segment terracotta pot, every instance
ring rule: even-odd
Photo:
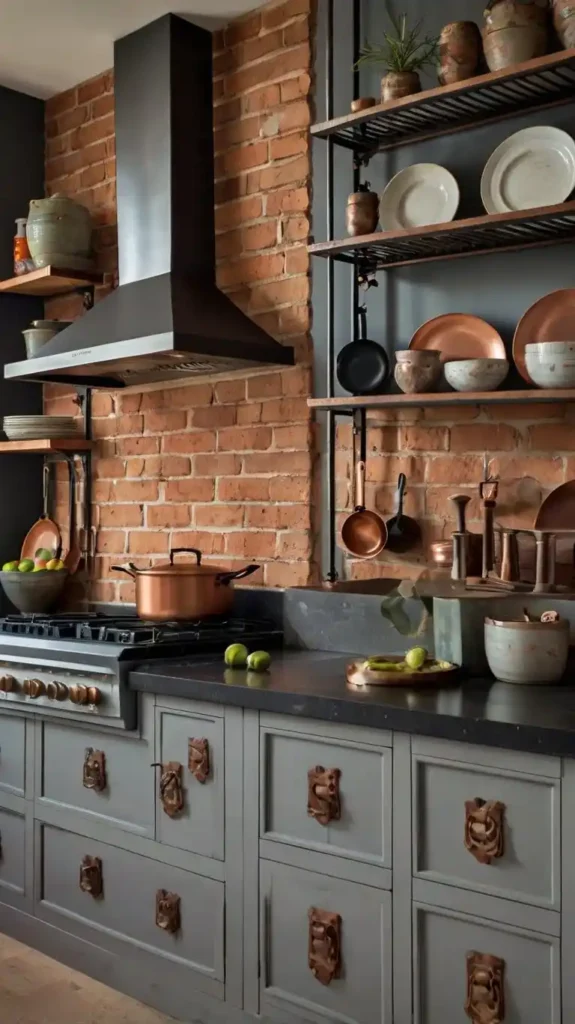
[[[498,71],[546,54],[547,49],[548,35],[547,7],[535,2],[521,2],[521,0],[496,0],[485,10],[485,24],[482,32],[485,57],[490,71]]]
[[[46,199],[32,200],[30,204],[26,230],[28,244],[35,267],[40,268],[51,265],[59,267],[81,270],[90,270],[94,265],[91,252],[92,225],[89,211],[82,205],[63,195],[56,194]]]
[[[429,351],[405,350],[396,353],[396,365],[394,371],[394,378],[401,391],[407,394],[414,393],[422,393],[434,391],[441,376],[442,366],[439,352]]]
[[[442,29],[439,40],[440,62],[438,77],[440,84],[446,85],[465,80],[473,76],[477,70],[482,50],[482,43],[480,30],[474,22],[468,21],[459,21],[447,25]]]
[[[113,570],[127,573],[135,580],[137,613],[140,618],[151,621],[188,621],[213,616],[225,615],[232,609],[233,593],[230,585],[233,580],[245,578],[257,570],[258,565],[250,565],[233,573],[216,566],[201,566],[201,551],[192,548],[170,549],[170,561],[145,569],[139,569],[131,563],[126,566],[112,566]],[[196,557],[196,562],[174,563],[174,556],[180,553],[193,553]]]
[[[370,190],[368,182],[356,192],[351,194],[348,198],[346,210],[346,228],[348,236],[356,236],[373,233],[377,227],[379,216],[379,198],[378,194]]]
[[[386,76],[382,78],[382,89],[381,94],[382,102],[388,102],[409,95],[421,92],[422,87],[420,78],[418,72],[389,72]]]
[[[553,0],[553,24],[561,42],[565,48],[570,48],[575,47],[575,0]]]
[[[350,107],[352,113],[357,113],[377,105],[377,100],[373,97],[360,97],[352,101]]]

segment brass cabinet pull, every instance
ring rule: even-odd
[[[339,786],[341,771],[335,768],[326,769],[322,766],[317,766],[308,770],[308,796],[307,813],[323,825],[327,825],[331,820],[340,820],[341,814],[341,806]]]
[[[103,881],[102,862],[100,858],[87,855],[83,859],[80,868],[80,873],[79,884],[82,891],[88,893],[94,898],[98,898],[102,896],[103,890]]]
[[[179,931],[181,926],[180,902],[180,898],[177,894],[161,889],[156,891],[156,925],[163,930],[173,934]]]
[[[339,914],[326,911],[312,906],[308,912],[309,925],[308,936],[308,965],[317,980],[328,986],[332,980],[340,976],[341,968],[341,918]]]
[[[468,953],[466,957],[467,973],[467,995],[464,1009],[473,1024],[502,1024],[505,1017],[504,992],[504,973],[505,961],[498,957],[473,951]]]
[[[505,805],[498,801],[485,801],[479,798],[465,802],[465,824],[464,841],[466,849],[476,858],[479,863],[488,865],[495,859],[502,857],[504,853],[504,819]]]
[[[151,766],[161,768],[160,781],[160,797],[165,813],[172,818],[177,817],[182,811],[184,807],[184,792],[182,779],[183,773],[183,768],[180,763],[171,761],[166,763],[155,763]]]
[[[208,740],[204,738],[190,738],[188,741],[188,769],[194,776],[199,783],[205,783],[210,773],[209,747]]]
[[[85,755],[83,767],[83,785],[85,788],[95,790],[100,792],[106,789],[107,783],[105,756],[105,752],[88,747],[85,751]]]

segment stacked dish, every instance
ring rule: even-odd
[[[575,289],[562,289],[544,296],[536,301],[525,313],[518,324],[513,341],[513,357],[519,373],[530,384],[548,388],[570,388],[575,386]]]
[[[6,416],[3,420],[3,428],[8,440],[21,440],[55,439],[76,438],[82,436],[81,423],[72,417],[62,417],[39,415],[23,415],[19,416]]]
[[[457,181],[447,169],[437,164],[422,163],[409,166],[396,174],[387,185],[380,198],[380,220],[385,231],[407,230],[430,225],[453,221],[458,208],[460,196]]]

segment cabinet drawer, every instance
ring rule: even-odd
[[[57,926],[83,935],[82,924],[100,932],[99,937],[87,936],[94,942],[108,948],[110,940],[119,940],[163,957],[213,981],[224,982],[223,954],[224,884],[76,834],[44,824],[41,828],[41,891],[38,895],[37,915]],[[160,889],[179,897],[179,926],[175,932],[163,929],[156,923],[156,897]],[[92,895],[80,887],[81,869],[85,856],[99,859],[101,864],[102,894]]]
[[[24,816],[4,809],[0,809],[0,901],[12,905],[18,906],[22,904],[25,896],[26,881],[26,824]]]
[[[106,820],[110,824],[149,837],[154,837],[154,770],[151,766],[153,752],[147,741],[100,731],[43,722],[41,728],[41,748],[38,760],[40,768],[37,790],[41,801],[59,807],[71,808]],[[94,758],[103,769],[100,775],[92,769],[90,762]]]
[[[414,754],[413,787],[414,874],[420,878],[491,894],[548,908],[560,909],[560,779],[538,777],[499,766],[490,767],[473,764],[473,748],[469,747],[469,760],[464,763],[424,754]]]
[[[289,1010],[298,1021],[324,1019],[352,1024],[392,1024],[391,955],[391,895],[387,892],[263,860],[261,864],[262,906],[261,910],[264,969],[262,980],[262,1013],[273,1012],[273,1006]],[[310,952],[320,955],[329,946],[329,955],[322,958],[329,971],[322,979],[314,974],[310,965]],[[317,915],[317,910],[340,918],[335,925]],[[329,935],[325,942],[320,933],[325,924]],[[311,949],[310,930],[316,935]]]
[[[162,708],[156,708],[156,760],[161,766],[156,769],[156,809],[157,837],[160,842],[204,856],[220,860],[224,860],[224,721],[220,716],[207,713],[180,713]],[[180,781],[182,806],[173,816],[165,811],[169,804],[162,795],[162,778],[166,779],[165,770],[170,765],[175,765]],[[204,741],[207,754],[207,777],[202,781],[193,773],[194,750],[199,750],[197,740]],[[173,790],[167,792],[168,801]]]
[[[3,710],[0,714],[0,791],[24,797],[25,793],[26,734],[26,721],[23,717],[6,714]]]
[[[340,856],[368,861],[382,867],[391,867],[391,800],[392,754],[389,748],[343,739],[310,735],[268,726],[261,732],[261,782],[262,794],[261,837],[267,840],[274,840]],[[332,802],[328,822],[312,814],[314,779],[307,774],[316,767],[338,773],[335,778],[339,806]],[[323,788],[324,781],[319,777],[318,787]]]
[[[560,1024],[559,939],[519,928],[424,905],[416,905],[414,909],[414,1024],[445,1024],[458,1021],[503,1021],[508,1024]],[[481,1016],[481,1010],[474,1016],[465,1010],[466,1000],[471,1000],[472,1007],[480,1006],[482,997],[486,997],[485,982],[486,978],[496,992],[501,991],[503,1003],[498,1002],[501,1013]]]

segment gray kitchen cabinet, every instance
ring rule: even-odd
[[[23,797],[25,796],[26,778],[27,734],[27,721],[23,716],[8,714],[2,711],[0,718],[0,801],[2,793]]]
[[[391,895],[387,892],[275,863],[263,862],[261,866],[261,1004],[263,1015],[286,1008],[300,1021],[334,1021],[357,1024],[392,1024],[391,933]]]
[[[27,901],[26,880],[28,858],[26,819],[24,815],[0,808],[0,902],[15,906],[23,907]]]
[[[159,842],[218,860],[224,860],[224,786],[225,780],[224,757],[224,720],[222,711],[206,705],[197,705],[190,702],[188,711],[182,712],[160,706],[156,710],[156,725],[155,760],[158,764],[156,771],[156,834]],[[175,783],[181,786],[180,808],[167,813]],[[199,761],[199,751],[205,750],[207,770],[194,769]],[[163,779],[167,781],[163,796]]]
[[[260,756],[261,760],[261,835],[263,839],[372,863],[380,867],[391,868],[391,822],[392,754],[389,734],[370,732],[346,726],[291,722],[283,716],[261,716]],[[316,801],[314,814],[312,788],[320,792],[330,784],[335,791],[333,800]],[[308,776],[315,769],[322,769],[315,777]],[[332,779],[326,782],[326,772]]]

